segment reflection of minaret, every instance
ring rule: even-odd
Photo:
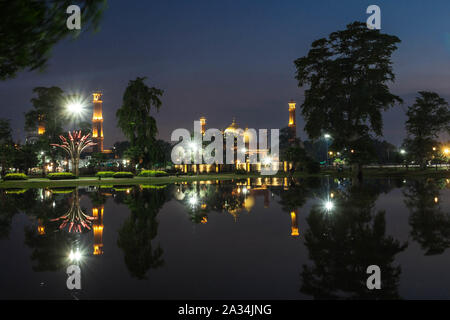
[[[41,220],[39,217],[38,222],[38,234],[40,235],[44,235],[45,233],[45,226],[43,224],[42,218]]]
[[[103,93],[97,92],[93,93],[93,102],[94,106],[93,111],[92,125],[93,125],[92,133],[93,141],[97,144],[93,146],[93,152],[103,152],[103,139],[104,141],[103,132],[103,127],[102,106],[102,102],[101,98]]]
[[[206,119],[205,117],[201,117],[200,120],[201,127],[201,131],[202,135],[204,135],[206,130]]]
[[[103,230],[103,219],[104,207],[105,206],[101,205],[92,208],[93,217],[97,218],[96,219],[94,225],[93,223],[94,243],[94,249],[93,254],[95,255],[99,255],[103,254],[103,244],[102,240]]]
[[[291,236],[299,236],[299,232],[297,219],[298,209],[293,210],[295,211],[291,211],[291,223],[292,221],[291,228]]]
[[[291,142],[295,141],[296,135],[297,135],[296,128],[296,124],[295,113],[296,105],[295,101],[291,100],[288,104],[289,104],[289,121],[288,125],[289,129],[289,141]]]

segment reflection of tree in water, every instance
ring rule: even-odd
[[[31,190],[10,190],[0,189],[0,239],[4,239],[9,237],[12,221],[14,215],[20,212],[20,208],[31,199],[32,199],[35,193]]]
[[[301,292],[311,295],[318,299],[335,299],[339,298],[362,299],[388,299],[399,298],[398,291],[398,286],[401,267],[393,265],[395,255],[404,250],[408,244],[401,244],[396,240],[386,235],[385,211],[375,211],[374,205],[380,191],[375,185],[359,185],[340,193],[334,200],[334,207],[331,212],[326,212],[322,204],[314,205],[307,219],[309,229],[305,234],[305,244],[309,251],[309,257],[313,262],[313,266],[303,265]],[[366,272],[368,265],[378,265],[381,269],[381,290],[367,290],[366,281],[369,276]]]
[[[170,198],[169,188],[159,189],[145,189],[141,190],[134,188],[130,194],[119,198],[121,202],[127,205],[131,212],[130,216],[126,220],[119,231],[118,240],[118,246],[123,249],[125,262],[131,275],[139,279],[145,279],[149,269],[154,269],[162,266],[164,262],[162,257],[163,251],[159,244],[155,247],[151,241],[157,236],[158,224],[156,217],[159,211]]]
[[[404,191],[405,201],[406,206],[410,209],[411,214],[409,220],[409,222],[412,228],[411,235],[415,241],[417,241],[425,251],[425,255],[442,254],[450,245],[450,214],[442,212],[439,202],[439,191],[440,187],[437,181],[422,179],[420,180],[413,180],[409,181]]]

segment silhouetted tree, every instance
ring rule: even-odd
[[[150,114],[153,108],[158,112],[162,104],[160,98],[163,94],[163,90],[158,89],[154,87],[149,87],[143,82],[147,79],[139,77],[130,81],[124,93],[122,106],[117,110],[116,115],[119,127],[130,142],[131,147],[138,148],[142,155],[142,166],[147,167],[154,162],[157,154],[156,145],[156,135],[158,131],[156,121]]]
[[[396,44],[400,42],[399,38],[382,33],[378,30],[369,30],[365,23],[355,22],[348,25],[347,29],[331,33],[328,38],[324,38],[314,41],[308,55],[295,60],[296,72],[299,87],[309,86],[305,91],[305,99],[301,107],[306,122],[305,129],[311,139],[318,139],[325,131],[333,137],[331,148],[338,150],[355,150],[349,157],[349,161],[354,164],[359,177],[362,177],[361,164],[367,161],[373,155],[367,144],[373,134],[381,136],[383,125],[381,111],[386,110],[397,102],[403,101],[398,97],[390,92],[387,83],[394,81],[395,77],[392,68],[391,55],[397,48]]]
[[[432,92],[421,91],[414,104],[408,108],[407,114],[408,118],[406,122],[407,137],[404,142],[404,146],[408,152],[408,158],[417,161],[420,165],[422,169],[426,169],[428,161],[432,159],[434,153],[433,149],[437,144],[436,140],[439,134],[447,129],[450,123],[450,109],[448,103],[436,93]]]

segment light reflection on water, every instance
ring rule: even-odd
[[[348,179],[314,178],[299,180],[263,178],[230,181],[207,181],[166,185],[110,186],[54,189],[0,190],[0,247],[3,257],[0,269],[0,298],[74,298],[126,298],[231,299],[250,298],[293,299],[329,298],[384,299],[413,298],[449,298],[448,287],[450,281],[443,276],[450,265],[450,222],[448,198],[448,180],[420,180],[368,179],[358,186]],[[82,289],[74,294],[66,288],[66,267],[76,262],[82,269]],[[366,289],[366,267],[374,264],[380,266],[382,275],[382,290]]]

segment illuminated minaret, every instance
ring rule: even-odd
[[[298,227],[297,218],[298,209],[291,211],[291,223],[292,221],[291,228],[291,236],[299,236],[299,231]]]
[[[104,207],[105,206],[101,205],[92,208],[93,217],[97,218],[93,224],[94,242],[94,246],[93,244],[94,249],[93,254],[95,255],[99,255],[103,254],[103,244],[102,240],[103,232],[103,219]]]
[[[201,127],[201,131],[202,135],[204,135],[206,130],[206,119],[205,117],[201,117],[200,120]]]
[[[295,113],[296,105],[295,101],[292,100],[288,103],[289,107],[289,121],[288,125],[290,133],[290,137],[289,141],[294,142],[297,134],[296,129],[296,124]]]
[[[92,123],[93,125],[92,134],[93,142],[97,143],[93,147],[93,152],[103,152],[103,142],[104,138],[103,133],[103,128],[102,105],[102,93],[96,91],[93,95],[93,105],[94,103]]]

